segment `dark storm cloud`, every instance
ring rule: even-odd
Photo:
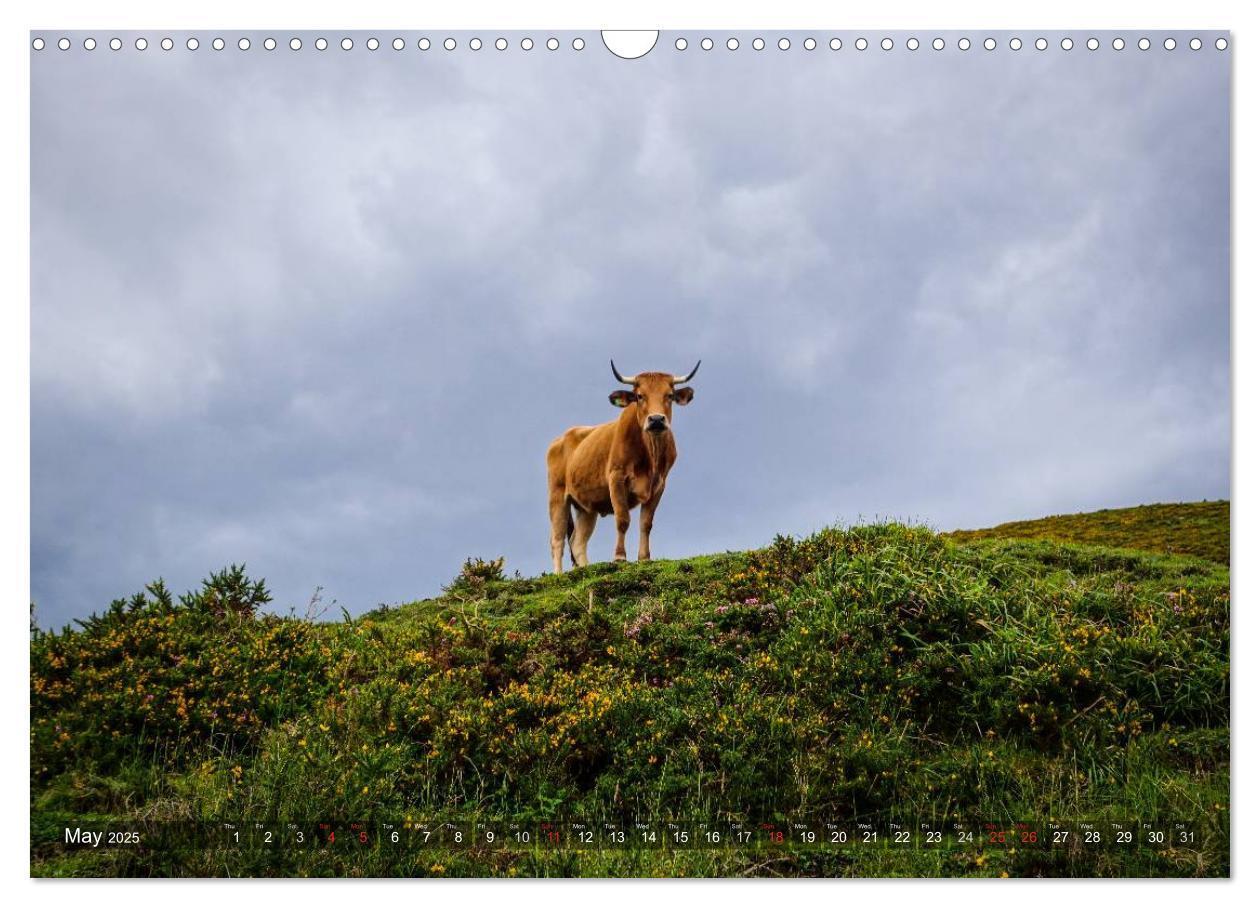
[[[1217,51],[1020,51],[839,51],[673,51],[671,37],[643,61],[618,61],[589,39],[586,51],[435,51],[312,51],[301,51],[196,51],[46,51],[34,57],[32,79],[32,594],[46,624],[82,615],[162,574],[179,590],[232,560],[269,579],[280,607],[301,606],[317,584],[353,611],[433,593],[468,554],[507,555],[509,567],[535,574],[548,564],[543,450],[565,426],[610,418],[608,356],[626,370],[684,370],[703,355],[695,404],[676,417],[681,457],[654,534],[654,553],[666,557],[762,544],[774,534],[885,514],[951,527],[1106,506],[1229,495],[1228,58]],[[607,558],[611,532],[602,526],[591,551]]]

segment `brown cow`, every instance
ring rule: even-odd
[[[565,539],[569,540],[571,557],[575,567],[587,565],[587,544],[599,517],[614,513],[617,532],[614,561],[626,561],[625,536],[630,524],[630,510],[641,504],[638,560],[650,560],[649,540],[655,512],[665,489],[666,480],[677,454],[670,423],[673,403],[684,407],[695,396],[691,387],[678,387],[696,375],[700,362],[686,377],[647,371],[627,380],[610,361],[615,379],[634,388],[610,393],[610,403],[624,410],[618,418],[601,425],[573,427],[552,442],[547,451],[552,558],[555,571],[561,573]]]

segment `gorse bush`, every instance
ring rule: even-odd
[[[31,698],[32,774],[43,779],[73,764],[104,771],[138,755],[159,757],[174,764],[196,755],[205,746],[229,753],[253,743],[267,725],[311,707],[326,681],[325,651],[317,649],[317,629],[311,624],[269,616],[257,620],[255,610],[271,599],[262,581],[249,581],[242,567],[233,566],[213,575],[176,603],[160,579],[128,600],[115,600],[105,612],[80,622],[81,630],[36,634],[31,643]]]
[[[185,597],[182,601],[183,607],[202,611],[216,618],[252,618],[260,607],[272,600],[263,580],[251,582],[245,574],[244,566],[234,565],[213,575],[203,582],[202,589]]]
[[[443,591],[448,594],[460,592],[480,592],[490,583],[505,580],[504,568],[505,560],[502,556],[495,559],[485,560],[478,558],[469,558],[465,560],[460,572],[450,583],[443,587]]]
[[[849,819],[894,814],[904,819],[1207,817],[1201,853],[1101,853],[1082,866],[1054,853],[905,852],[785,856],[774,873],[1051,874],[1113,872],[1182,874],[1227,872],[1229,573],[1211,562],[1036,541],[991,540],[962,545],[924,529],[889,524],[827,530],[803,539],[779,537],[765,550],[668,562],[594,565],[559,576],[508,581],[501,561],[470,560],[445,596],[332,625],[259,617],[236,621],[153,593],[82,629],[32,641],[32,762],[39,811],[114,803],[91,787],[85,771],[132,779],[135,800],[193,816],[307,820],[318,818],[580,818]],[[453,857],[439,866],[411,854],[393,865],[339,864],[340,873],[766,873],[760,858],[708,852],[665,853],[647,862],[624,855]],[[274,872],[331,872],[299,854]],[[209,873],[215,867],[194,856],[162,872]],[[123,855],[114,869],[155,872]],[[237,577],[228,588],[255,589]]]

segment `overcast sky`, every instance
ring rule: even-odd
[[[154,33],[147,51],[50,47],[32,55],[32,596],[45,626],[82,616],[162,575],[179,592],[231,561],[268,580],[279,610],[302,609],[317,585],[353,613],[435,593],[468,555],[506,556],[508,568],[535,575],[549,567],[544,451],[566,427],[611,419],[609,357],[624,371],[685,371],[702,356],[693,405],[674,414],[680,457],[657,517],[652,551],[663,558],[763,545],[778,532],[802,534],[837,521],[894,517],[946,529],[1104,507],[1229,496],[1229,52],[1130,48],[1035,52],[1028,34],[1021,51],[956,48],[857,52],[849,34],[841,51],[749,47],[675,50],[671,33],[644,60],[617,60],[589,33],[585,50],[533,48],[460,50],[365,48],[287,50],[287,32],[276,51],[209,48],[160,50]],[[612,522],[601,520],[590,554],[611,557]]]

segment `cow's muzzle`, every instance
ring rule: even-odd
[[[645,430],[651,433],[658,434],[667,430],[668,426],[666,416],[662,414],[653,414],[648,416],[645,425]]]

